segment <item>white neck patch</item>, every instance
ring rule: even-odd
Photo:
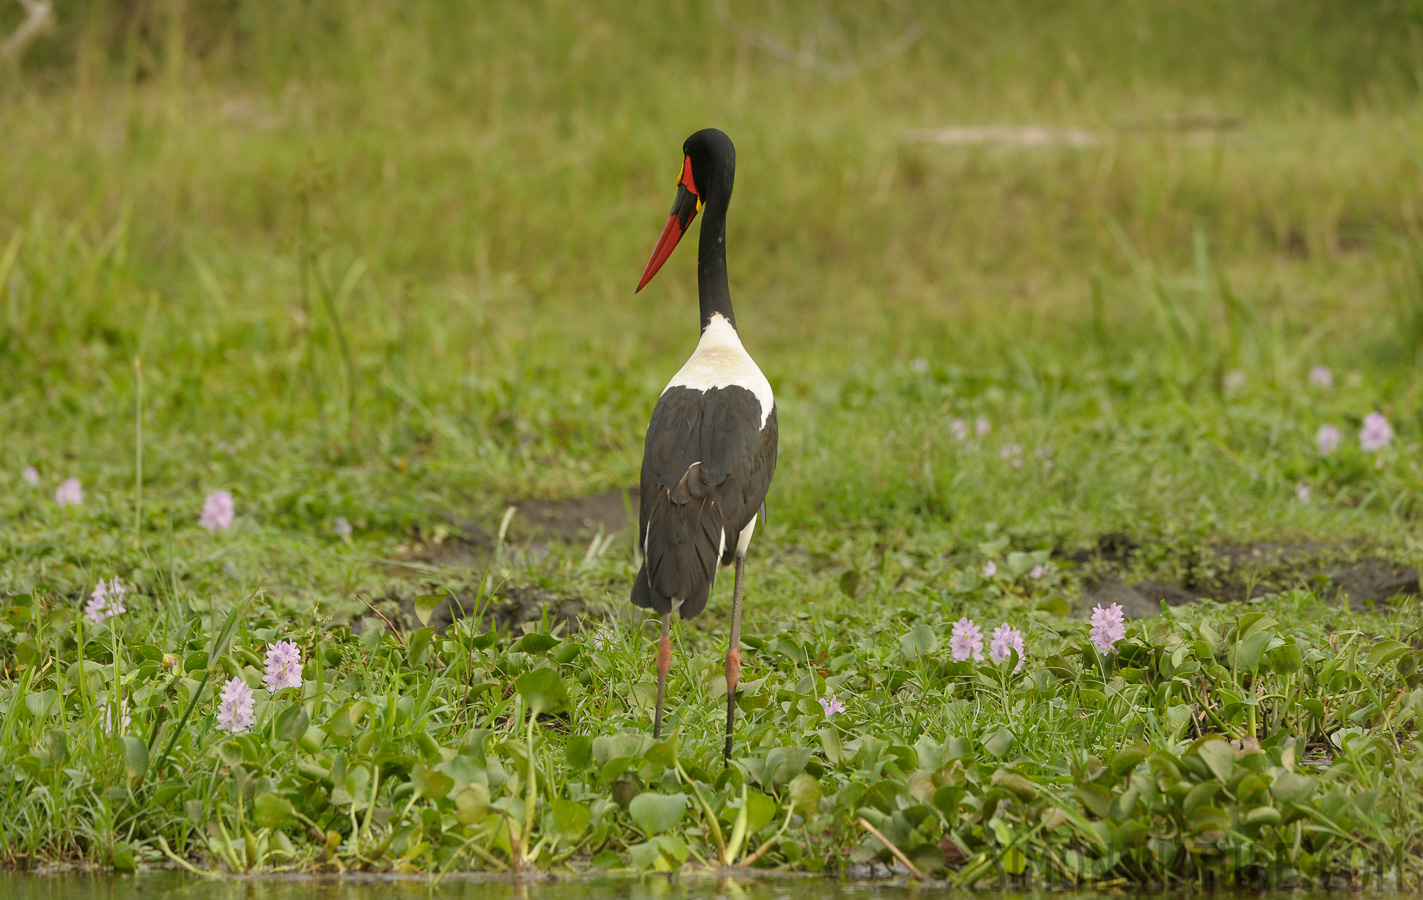
[[[754,393],[761,409],[761,428],[765,426],[774,405],[773,393],[768,381],[744,348],[735,329],[727,319],[719,314],[714,314],[705,329],[693,354],[664,389],[683,387],[701,391],[730,386],[739,386]]]

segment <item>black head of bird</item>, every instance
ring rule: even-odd
[[[724,216],[732,193],[735,171],[735,149],[729,137],[718,129],[710,128],[699,131],[688,137],[683,146],[684,158],[678,180],[676,197],[667,221],[635,291],[640,292],[652,279],[670,256],[696,216],[707,205]]]

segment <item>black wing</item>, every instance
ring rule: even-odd
[[[644,546],[644,561],[632,588],[632,603],[662,613],[671,611],[673,598],[680,600],[679,615],[689,619],[704,610],[715,576],[717,563],[732,563],[739,534],[749,524],[763,502],[776,465],[778,427],[774,407],[762,428],[760,403],[752,392],[736,385],[704,391],[683,387],[669,388],[658,401],[648,428],[642,469],[639,538]]]

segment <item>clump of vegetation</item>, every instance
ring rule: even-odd
[[[635,623],[616,622],[573,636],[535,627],[519,635],[481,629],[478,617],[460,618],[448,631],[387,629],[373,616],[359,633],[313,625],[296,631],[253,598],[225,614],[138,597],[106,615],[41,596],[12,596],[1,611],[0,648],[10,662],[0,697],[0,844],[12,862],[86,858],[126,869],[143,862],[221,867],[234,872],[301,870],[490,871],[754,867],[839,872],[873,860],[967,885],[1012,879],[1056,883],[1114,879],[1171,884],[1343,880],[1356,884],[1408,884],[1420,877],[1418,792],[1423,789],[1423,652],[1402,641],[1411,607],[1369,636],[1358,630],[1282,619],[1312,597],[1250,610],[1209,605],[1125,628],[1104,610],[1093,627],[1052,614],[1054,592],[1024,582],[1004,589],[1023,642],[964,643],[968,620],[906,608],[787,621],[770,637],[746,639],[750,664],[738,700],[745,717],[730,764],[720,760],[725,687],[710,643],[694,639],[673,668],[670,738],[654,743],[647,726],[653,687],[648,644]],[[428,596],[414,610],[426,622],[441,598]]]

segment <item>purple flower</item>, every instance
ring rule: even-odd
[[[834,694],[827,698],[819,698],[819,702],[823,709],[827,719],[845,711],[846,707]]]
[[[216,725],[217,729],[237,733],[244,731],[252,725],[254,720],[254,699],[252,689],[239,677],[234,677],[225,684],[221,692]]]
[[[1040,564],[1041,565],[1036,565],[1029,571],[1029,576],[1034,579],[1041,579],[1048,573],[1048,567]]]
[[[597,628],[593,630],[589,637],[589,642],[595,650],[604,650],[605,644],[610,643],[615,639],[616,634],[614,630],[605,623],[600,623]]]
[[[205,500],[199,523],[201,527],[213,531],[224,531],[230,528],[233,523],[235,515],[235,508],[232,494],[224,489],[212,493]]]
[[[1327,389],[1333,386],[1333,377],[1332,372],[1328,366],[1322,365],[1316,365],[1310,370],[1308,379],[1311,384]]]
[[[1099,652],[1106,652],[1111,650],[1115,643],[1125,638],[1124,612],[1120,604],[1114,603],[1105,609],[1099,605],[1094,606],[1091,616],[1090,639]]]
[[[983,576],[989,578],[993,577],[997,571],[996,561],[990,559],[985,564],[983,570]]]
[[[83,494],[80,482],[74,478],[69,478],[60,485],[55,494],[55,502],[61,506],[68,505],[81,505],[83,501]]]
[[[961,418],[955,418],[950,423],[950,433],[955,440],[961,442],[966,441],[968,437],[968,424]]]
[[[1021,468],[1022,464],[1022,448],[1020,444],[1016,443],[1004,444],[1000,451],[1000,458],[1006,461],[1011,461],[1014,468]]]
[[[1230,395],[1236,393],[1244,388],[1247,383],[1247,377],[1244,371],[1240,370],[1232,370],[1224,375],[1222,381],[1222,387],[1223,393]]]
[[[1311,496],[1311,489],[1307,484],[1301,483],[1295,487],[1295,496],[1300,503],[1308,503]]]
[[[22,477],[25,482],[32,486],[37,486],[39,483],[39,475],[34,466],[27,466],[22,473]]]
[[[1339,428],[1327,424],[1320,427],[1316,436],[1316,441],[1319,451],[1324,455],[1332,454],[1340,445],[1342,438]]]
[[[981,437],[989,433],[991,426],[989,420],[985,417],[980,416],[976,419],[975,428],[977,435]]]
[[[1010,650],[1016,650],[1018,655],[1018,662],[1014,669],[1015,672],[1021,670],[1025,654],[1023,637],[1021,631],[1005,622],[994,631],[990,645],[989,656],[995,660],[1007,660],[1011,658]]]
[[[978,626],[965,616],[954,624],[951,634],[950,643],[951,656],[956,661],[965,661],[969,659],[982,660],[983,656],[982,652],[983,648],[982,633]]]
[[[1367,452],[1376,452],[1386,446],[1392,438],[1392,430],[1386,418],[1380,412],[1372,412],[1365,417],[1364,422],[1360,435],[1360,447]]]
[[[118,722],[114,723],[112,714],[105,702],[100,702],[96,708],[100,713],[103,731],[113,734],[126,732],[131,724],[131,716],[128,711],[126,701],[121,698],[118,705]]]
[[[301,688],[302,683],[302,667],[300,650],[294,642],[286,641],[277,641],[269,645],[266,661],[266,672],[264,678],[269,693],[275,693],[285,687]]]
[[[126,613],[125,599],[127,590],[118,578],[114,577],[107,583],[101,578],[96,585],[86,606],[85,616],[93,622],[100,623],[112,616]]]
[[[333,521],[333,529],[337,536],[344,540],[349,540],[352,534],[352,527],[349,522],[345,517],[336,517]]]

